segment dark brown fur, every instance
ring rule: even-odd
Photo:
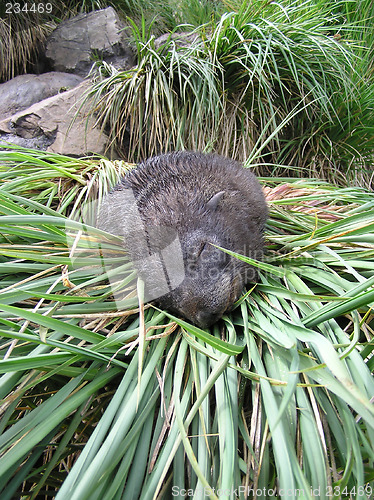
[[[178,152],[158,156],[145,161],[127,175],[104,200],[97,222],[100,228],[124,237],[124,243],[139,273],[145,281],[147,298],[156,301],[162,308],[181,315],[202,327],[207,327],[219,319],[223,313],[231,309],[233,304],[239,297],[245,284],[251,281],[256,281],[257,273],[255,269],[217,249],[213,244],[256,259],[261,259],[263,250],[263,233],[268,211],[261,187],[253,174],[234,161],[215,155],[186,152]]]

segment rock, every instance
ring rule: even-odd
[[[181,47],[190,47],[194,43],[200,39],[199,35],[195,33],[187,32],[177,32],[173,33],[166,33],[156,38],[154,43],[156,49],[159,49],[160,47],[168,44],[170,39],[174,42],[176,46]]]
[[[0,119],[3,119],[31,106],[33,104],[47,98],[74,87],[82,81],[82,77],[68,73],[56,72],[50,72],[40,75],[35,75],[29,74],[17,76],[11,80],[0,85]]]
[[[56,71],[62,71],[86,76],[92,66],[95,59],[102,59],[118,68],[127,69],[134,65],[134,53],[127,42],[123,31],[124,25],[113,8],[108,8],[80,15],[62,22],[49,36],[46,43],[46,56]]]
[[[83,93],[90,85],[89,81],[84,81],[73,89],[48,98],[27,108],[0,122],[0,142],[9,142],[22,145],[26,147],[32,147],[66,155],[81,156],[91,153],[105,154],[108,137],[98,129],[94,127],[94,119],[86,120],[87,110],[85,105],[74,120],[74,116],[81,104],[80,100]]]
[[[2,143],[13,144],[27,148],[33,149],[46,150],[53,141],[53,139],[48,139],[45,135],[31,139],[27,139],[11,134],[2,134],[0,131],[0,147]]]

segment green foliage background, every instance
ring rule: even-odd
[[[99,70],[95,83],[87,96],[98,119],[110,133],[115,144],[130,161],[137,161],[161,151],[180,149],[213,150],[251,164],[261,175],[285,175],[291,168],[301,176],[316,176],[340,183],[353,183],[370,186],[372,182],[372,157],[374,132],[373,95],[373,32],[371,28],[374,12],[372,2],[362,2],[299,1],[268,2],[262,1],[230,2],[230,10],[220,14],[215,9],[203,25],[173,26],[174,33],[160,45],[156,37],[158,17],[152,24],[144,17],[137,23],[131,23],[132,37],[137,53],[138,64],[129,71],[118,71],[111,66],[98,64]],[[196,2],[203,9],[204,2]]]

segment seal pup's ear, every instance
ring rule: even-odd
[[[207,203],[206,205],[207,209],[211,211],[215,211],[217,208],[225,192],[223,191],[221,191],[212,196],[212,197]]]

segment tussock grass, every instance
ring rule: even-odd
[[[127,154],[128,160],[135,161],[163,151],[182,149],[187,146],[192,149],[204,149],[208,133],[210,142],[214,143],[223,108],[220,95],[215,85],[214,67],[205,57],[202,46],[194,41],[191,46],[181,46],[170,36],[163,45],[157,47],[154,36],[147,29],[144,20],[140,29],[132,22],[132,31],[136,44],[138,65],[127,71],[118,71],[110,65],[104,64],[100,66],[96,81],[86,97],[98,117],[98,121],[108,127],[114,144],[132,154]]]
[[[43,23],[38,19],[31,17],[14,14],[10,17],[0,18],[0,83],[11,79],[19,74],[27,73],[30,69],[30,63],[35,61],[42,45],[45,41],[47,36],[53,29],[55,25],[52,21]]]
[[[2,2],[0,6],[0,84],[20,74],[42,70],[44,62],[39,60],[47,38],[62,19],[76,15],[80,12],[106,7],[106,3],[95,0],[80,2],[72,0],[57,0],[50,2],[45,0],[35,4],[24,2]]]
[[[151,306],[145,308],[143,331],[130,281],[121,283],[125,294],[119,309],[114,301],[108,281],[112,268],[102,268],[99,249],[103,245],[113,250],[113,270],[126,266],[126,255],[118,255],[118,241],[75,218],[74,201],[87,187],[86,179],[96,178],[100,193],[121,174],[123,165],[75,160],[20,149],[0,152],[0,269],[1,283],[0,302],[1,358],[0,486],[1,498],[50,496],[58,499],[167,498],[183,488],[273,488],[280,499],[280,488],[303,491],[304,498],[312,499],[311,490],[319,488],[321,498],[328,498],[328,491],[339,491],[344,499],[354,490],[361,498],[372,496],[374,419],[372,403],[374,268],[374,195],[360,188],[340,188],[317,180],[263,179],[271,211],[266,233],[267,257],[259,266],[262,280],[242,297],[235,310],[206,332]],[[65,188],[52,194],[52,178]],[[209,498],[219,498],[211,489]]]
[[[138,58],[137,66],[125,72],[101,63],[94,83],[86,98],[91,101],[92,113],[110,134],[113,142],[129,161],[138,161],[161,151],[181,149],[215,150],[244,162],[257,150],[257,172],[262,175],[286,175],[291,167],[299,177],[318,177],[342,185],[353,184],[373,188],[374,91],[373,85],[373,30],[374,8],[371,0],[337,0],[283,0],[276,2],[246,0],[177,2],[170,0],[162,5],[141,0],[93,1],[78,5],[74,2],[57,2],[54,16],[74,15],[78,12],[113,5],[124,16],[129,15],[133,20],[130,32]],[[51,20],[14,16],[0,20],[0,52],[3,56],[0,63],[0,77],[5,79],[25,71],[51,28]],[[155,41],[158,35],[165,32],[172,34],[161,47]],[[183,36],[176,37],[175,32],[191,33],[189,37]]]
[[[119,71],[105,64],[100,66],[95,82],[87,97],[98,120],[110,132],[113,141],[130,161],[138,161],[161,151],[189,149],[213,150],[245,162],[256,150],[257,171],[263,175],[285,175],[291,165],[300,176],[316,176],[337,183],[370,186],[372,182],[372,157],[374,132],[371,27],[373,12],[370,2],[362,0],[360,14],[355,14],[349,1],[330,2],[313,0],[272,2],[262,1],[228,2],[227,11],[198,27],[179,25],[162,46],[156,45],[154,32],[143,17],[142,24],[132,25],[132,35],[138,58],[137,66],[128,71]],[[192,30],[189,37],[178,35],[188,29]]]

